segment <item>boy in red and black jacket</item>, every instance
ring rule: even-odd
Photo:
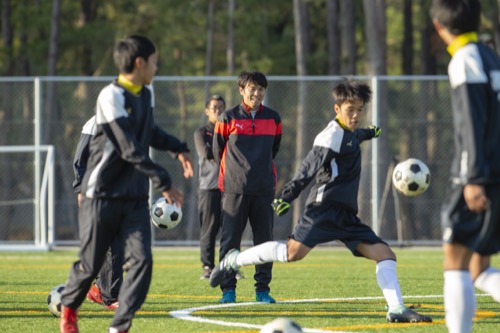
[[[252,228],[254,245],[260,244],[272,240],[273,236],[273,211],[271,206],[276,190],[277,177],[274,159],[279,150],[282,132],[281,118],[278,113],[262,104],[267,86],[267,80],[264,74],[257,72],[242,72],[238,78],[239,91],[243,98],[241,104],[226,111],[218,118],[215,126],[213,146],[214,159],[220,164],[218,184],[220,191],[223,192],[222,209],[222,227],[220,251],[220,261],[229,250],[235,248],[239,249],[243,232],[248,220]],[[256,266],[256,271],[254,277],[256,281],[256,300],[260,302],[275,303],[274,299],[269,295],[269,284],[272,278],[272,262]],[[223,295],[219,303],[232,303],[236,301],[236,279],[234,272],[224,278],[221,284]]]

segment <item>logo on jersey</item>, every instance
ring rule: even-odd
[[[241,124],[235,124],[236,127],[242,130],[243,130],[243,125]]]

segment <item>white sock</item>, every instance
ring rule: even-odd
[[[250,248],[242,252],[238,255],[236,260],[236,264],[241,267],[242,266],[255,265],[272,262],[287,262],[288,258],[287,243],[280,242],[274,241],[270,241]]]
[[[500,270],[496,269],[492,267],[489,267],[479,275],[474,282],[474,286],[480,290],[489,294],[490,294],[495,301],[500,302]]]
[[[384,260],[377,263],[376,268],[376,275],[378,284],[388,304],[389,311],[396,309],[402,305],[404,305],[398,280],[396,272],[396,260]]]
[[[449,333],[470,333],[472,330],[472,325],[475,309],[475,300],[474,289],[471,277],[469,271],[461,270],[449,270],[444,272],[444,294],[445,316],[446,324]]]

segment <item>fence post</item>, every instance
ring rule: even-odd
[[[372,140],[371,143],[371,186],[371,199],[372,197],[371,208],[372,228],[377,235],[381,234],[380,233],[380,228],[378,216],[379,216],[379,182],[378,178],[379,172],[379,156],[378,152],[379,148],[378,140]],[[379,106],[379,96],[378,81],[379,81],[377,76],[373,76],[371,80],[372,82],[372,89],[373,93],[372,104],[372,116],[371,123],[375,125],[381,125],[378,124]]]

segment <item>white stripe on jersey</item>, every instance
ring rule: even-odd
[[[114,150],[114,148],[110,140],[106,139],[103,151],[102,157],[97,166],[93,170],[90,175],[87,184],[87,191],[85,192],[87,198],[93,198],[95,193],[97,180],[99,173],[105,164],[112,154]]]
[[[335,152],[340,152],[340,149],[344,133],[344,129],[333,119],[327,126],[324,130],[317,135],[314,141],[314,146],[325,147],[331,149]]]
[[[124,107],[125,103],[125,98],[123,94],[124,88],[118,86],[114,84],[110,84],[102,89],[97,100],[96,116],[96,120],[97,124],[101,124],[110,123],[119,118],[124,117],[128,117],[128,114]]]
[[[94,115],[86,122],[82,129],[82,134],[91,135],[95,135],[96,129],[95,115]]]
[[[465,83],[485,83],[489,81],[483,68],[483,64],[476,44],[472,43],[463,47],[456,52],[450,62],[448,68],[448,72],[450,84],[453,89]]]

